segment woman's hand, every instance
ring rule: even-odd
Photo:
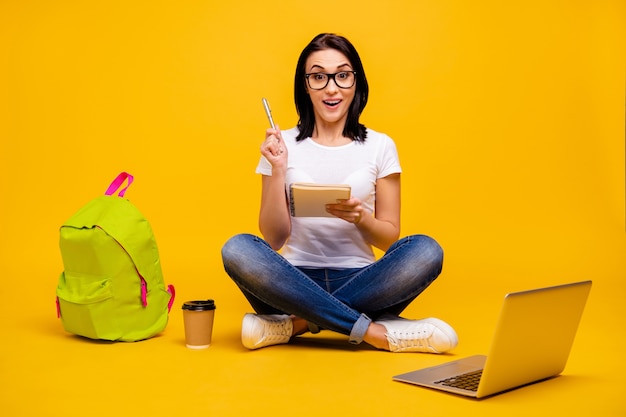
[[[267,129],[265,141],[262,144],[260,149],[262,154],[272,166],[273,170],[275,168],[279,169],[284,168],[286,169],[288,157],[287,149],[282,138],[282,134],[279,127]]]
[[[352,197],[347,200],[341,200],[335,204],[327,204],[326,207],[327,212],[345,221],[358,225],[361,221],[368,213],[363,207],[361,200],[355,197]]]

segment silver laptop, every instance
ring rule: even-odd
[[[561,373],[565,367],[591,286],[591,281],[586,281],[544,288],[507,294],[504,300],[490,349],[487,356],[477,355],[436,366],[394,376],[393,380],[417,385],[476,398],[481,398],[499,393],[552,377]]]

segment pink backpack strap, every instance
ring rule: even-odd
[[[120,193],[116,194],[120,197],[124,197],[125,192],[129,188],[132,183],[134,178],[132,175],[125,172],[122,172],[115,178],[106,191],[104,195],[113,195],[118,189]],[[119,190],[127,179],[128,181],[127,185],[123,189]]]
[[[168,285],[168,291],[170,294],[170,299],[168,303],[168,312],[170,312],[175,299],[175,288],[172,284]]]

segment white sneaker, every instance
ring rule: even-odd
[[[450,350],[457,346],[458,342],[458,338],[456,333],[452,327],[443,321],[435,318],[429,318],[418,320],[409,320],[398,317],[383,316],[382,319],[375,322],[384,326],[387,330],[386,336],[389,343],[390,352],[413,352],[442,353]]]
[[[244,315],[242,326],[242,344],[249,349],[257,349],[267,346],[286,343],[290,340],[293,329],[293,325],[290,316],[286,315],[258,315],[249,313]]]

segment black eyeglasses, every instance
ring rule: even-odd
[[[339,88],[346,89],[351,88],[355,84],[356,76],[356,71],[343,71],[335,73],[324,73],[318,72],[305,74],[308,85],[312,90],[320,90],[325,89],[331,79],[332,79]]]

